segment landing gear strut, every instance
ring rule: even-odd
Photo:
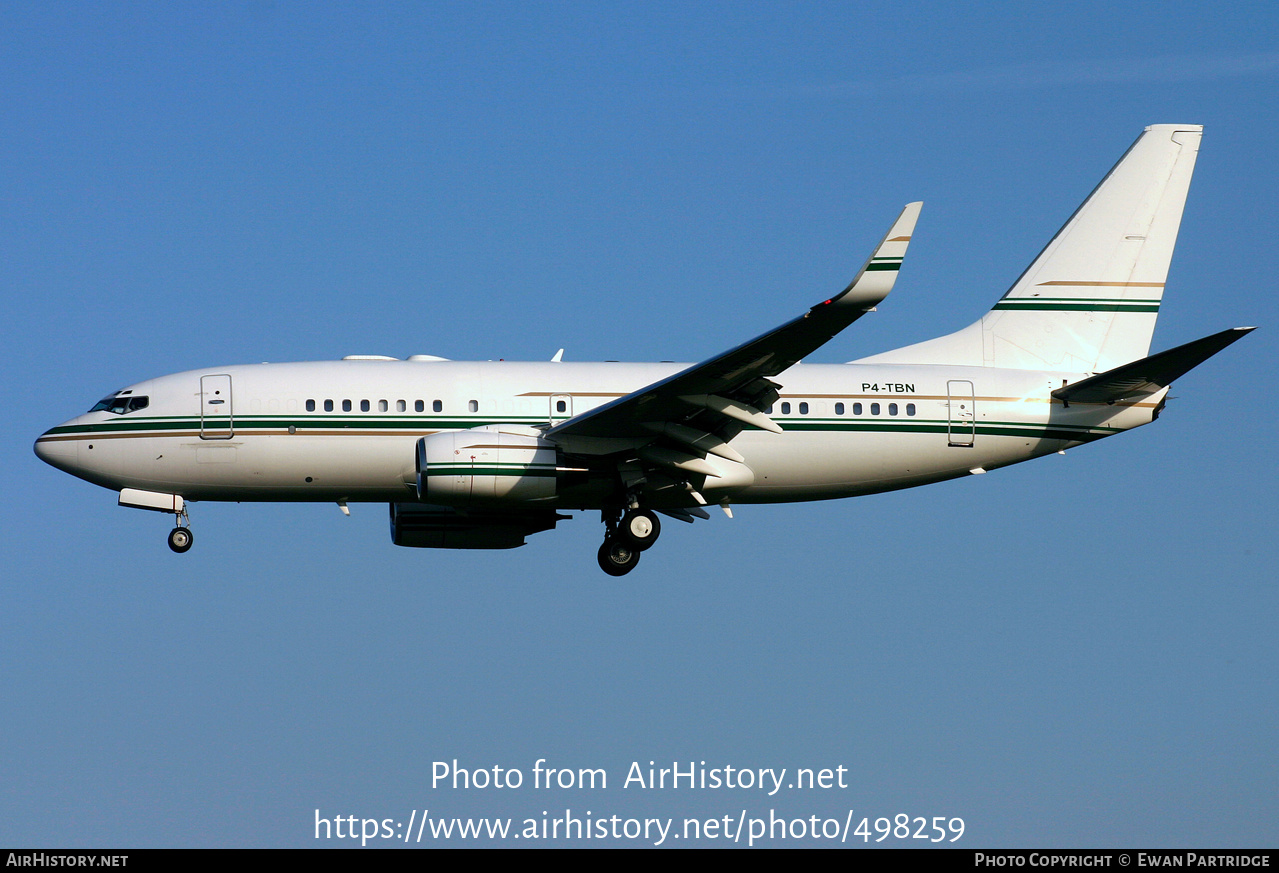
[[[190,549],[193,543],[193,535],[189,527],[189,517],[184,505],[181,510],[175,514],[175,528],[171,530],[168,536],[168,544],[171,550],[179,554],[184,553]]]

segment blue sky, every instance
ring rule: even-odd
[[[1274,435],[1279,423],[1265,390],[1275,371],[1279,16],[1270,3],[1231,4],[736,4],[7,4],[0,11],[0,248],[7,390],[13,412],[0,447],[13,489],[4,502],[0,599],[0,844],[51,846],[314,846],[314,816],[534,816],[567,808],[619,816],[894,815],[964,817],[963,846],[1274,846],[1279,795]],[[1261,328],[1181,381],[1157,425],[989,476],[852,501],[750,508],[694,526],[672,525],[635,574],[614,581],[595,568],[598,522],[587,513],[511,552],[433,552],[392,547],[383,506],[196,505],[196,548],[180,557],[164,547],[165,517],[116,507],[113,495],[39,463],[31,441],[119,386],[163,373],[229,363],[425,353],[464,358],[698,360],[770,328],[844,285],[905,201],[926,204],[894,296],[812,359],[844,361],[960,328],[988,309],[1147,123],[1204,123],[1205,135],[1154,344],[1163,349],[1238,324]],[[848,789],[787,792],[621,789],[630,762],[745,767],[848,767]],[[433,790],[433,761],[530,769],[539,757],[555,766],[606,768],[609,790]]]

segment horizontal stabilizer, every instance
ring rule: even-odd
[[[1240,327],[1223,331],[1093,376],[1053,391],[1052,396],[1067,403],[1108,403],[1150,396],[1167,387],[1175,380],[1254,329],[1250,327]]]

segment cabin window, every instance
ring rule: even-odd
[[[783,402],[781,405],[781,413],[784,415],[788,415],[791,411],[791,404],[788,402]]]
[[[342,411],[347,412],[352,411],[352,402],[348,399],[344,399],[342,402]]]
[[[472,399],[468,401],[468,410],[473,413],[478,411],[479,405],[477,400]]]
[[[837,402],[835,405],[835,413],[841,416],[845,414],[845,405],[841,402]]]
[[[325,399],[323,406],[325,412],[332,412],[334,409],[334,403],[332,399]]]
[[[424,412],[425,406],[423,400],[416,400],[414,406],[415,412]]]
[[[378,412],[385,412],[389,411],[389,404],[387,400],[383,399],[378,401]]]
[[[406,412],[407,408],[407,404],[405,400],[401,399],[396,401],[396,408],[397,412]]]
[[[559,413],[565,413],[567,410],[567,402],[561,399],[556,401],[556,411]]]
[[[872,415],[879,415],[881,411],[881,407],[879,403],[872,403],[870,406],[870,411]]]
[[[439,398],[432,401],[432,408],[433,412],[442,412],[442,402]]]
[[[859,416],[863,414],[863,403],[857,402],[853,404],[853,414]]]
[[[360,400],[360,412],[369,412],[371,407],[370,406],[370,401],[366,399]]]
[[[799,405],[799,413],[806,416],[809,412],[809,404],[806,402],[801,402]]]
[[[773,414],[774,408],[773,404],[769,404],[764,411],[767,416]]]
[[[916,407],[914,403],[910,403],[906,405],[906,414],[909,416],[914,416],[916,413]]]
[[[305,404],[305,408],[307,412],[314,412],[316,408],[316,404],[314,399],[308,399]]]
[[[895,416],[898,415],[899,408],[897,403],[889,403],[888,409],[889,415]]]

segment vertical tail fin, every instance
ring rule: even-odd
[[[954,334],[865,359],[869,361],[962,364],[1012,368],[1100,372],[1147,356],[1202,132],[1199,125],[1156,125],[1149,126],[990,312],[978,322]]]

